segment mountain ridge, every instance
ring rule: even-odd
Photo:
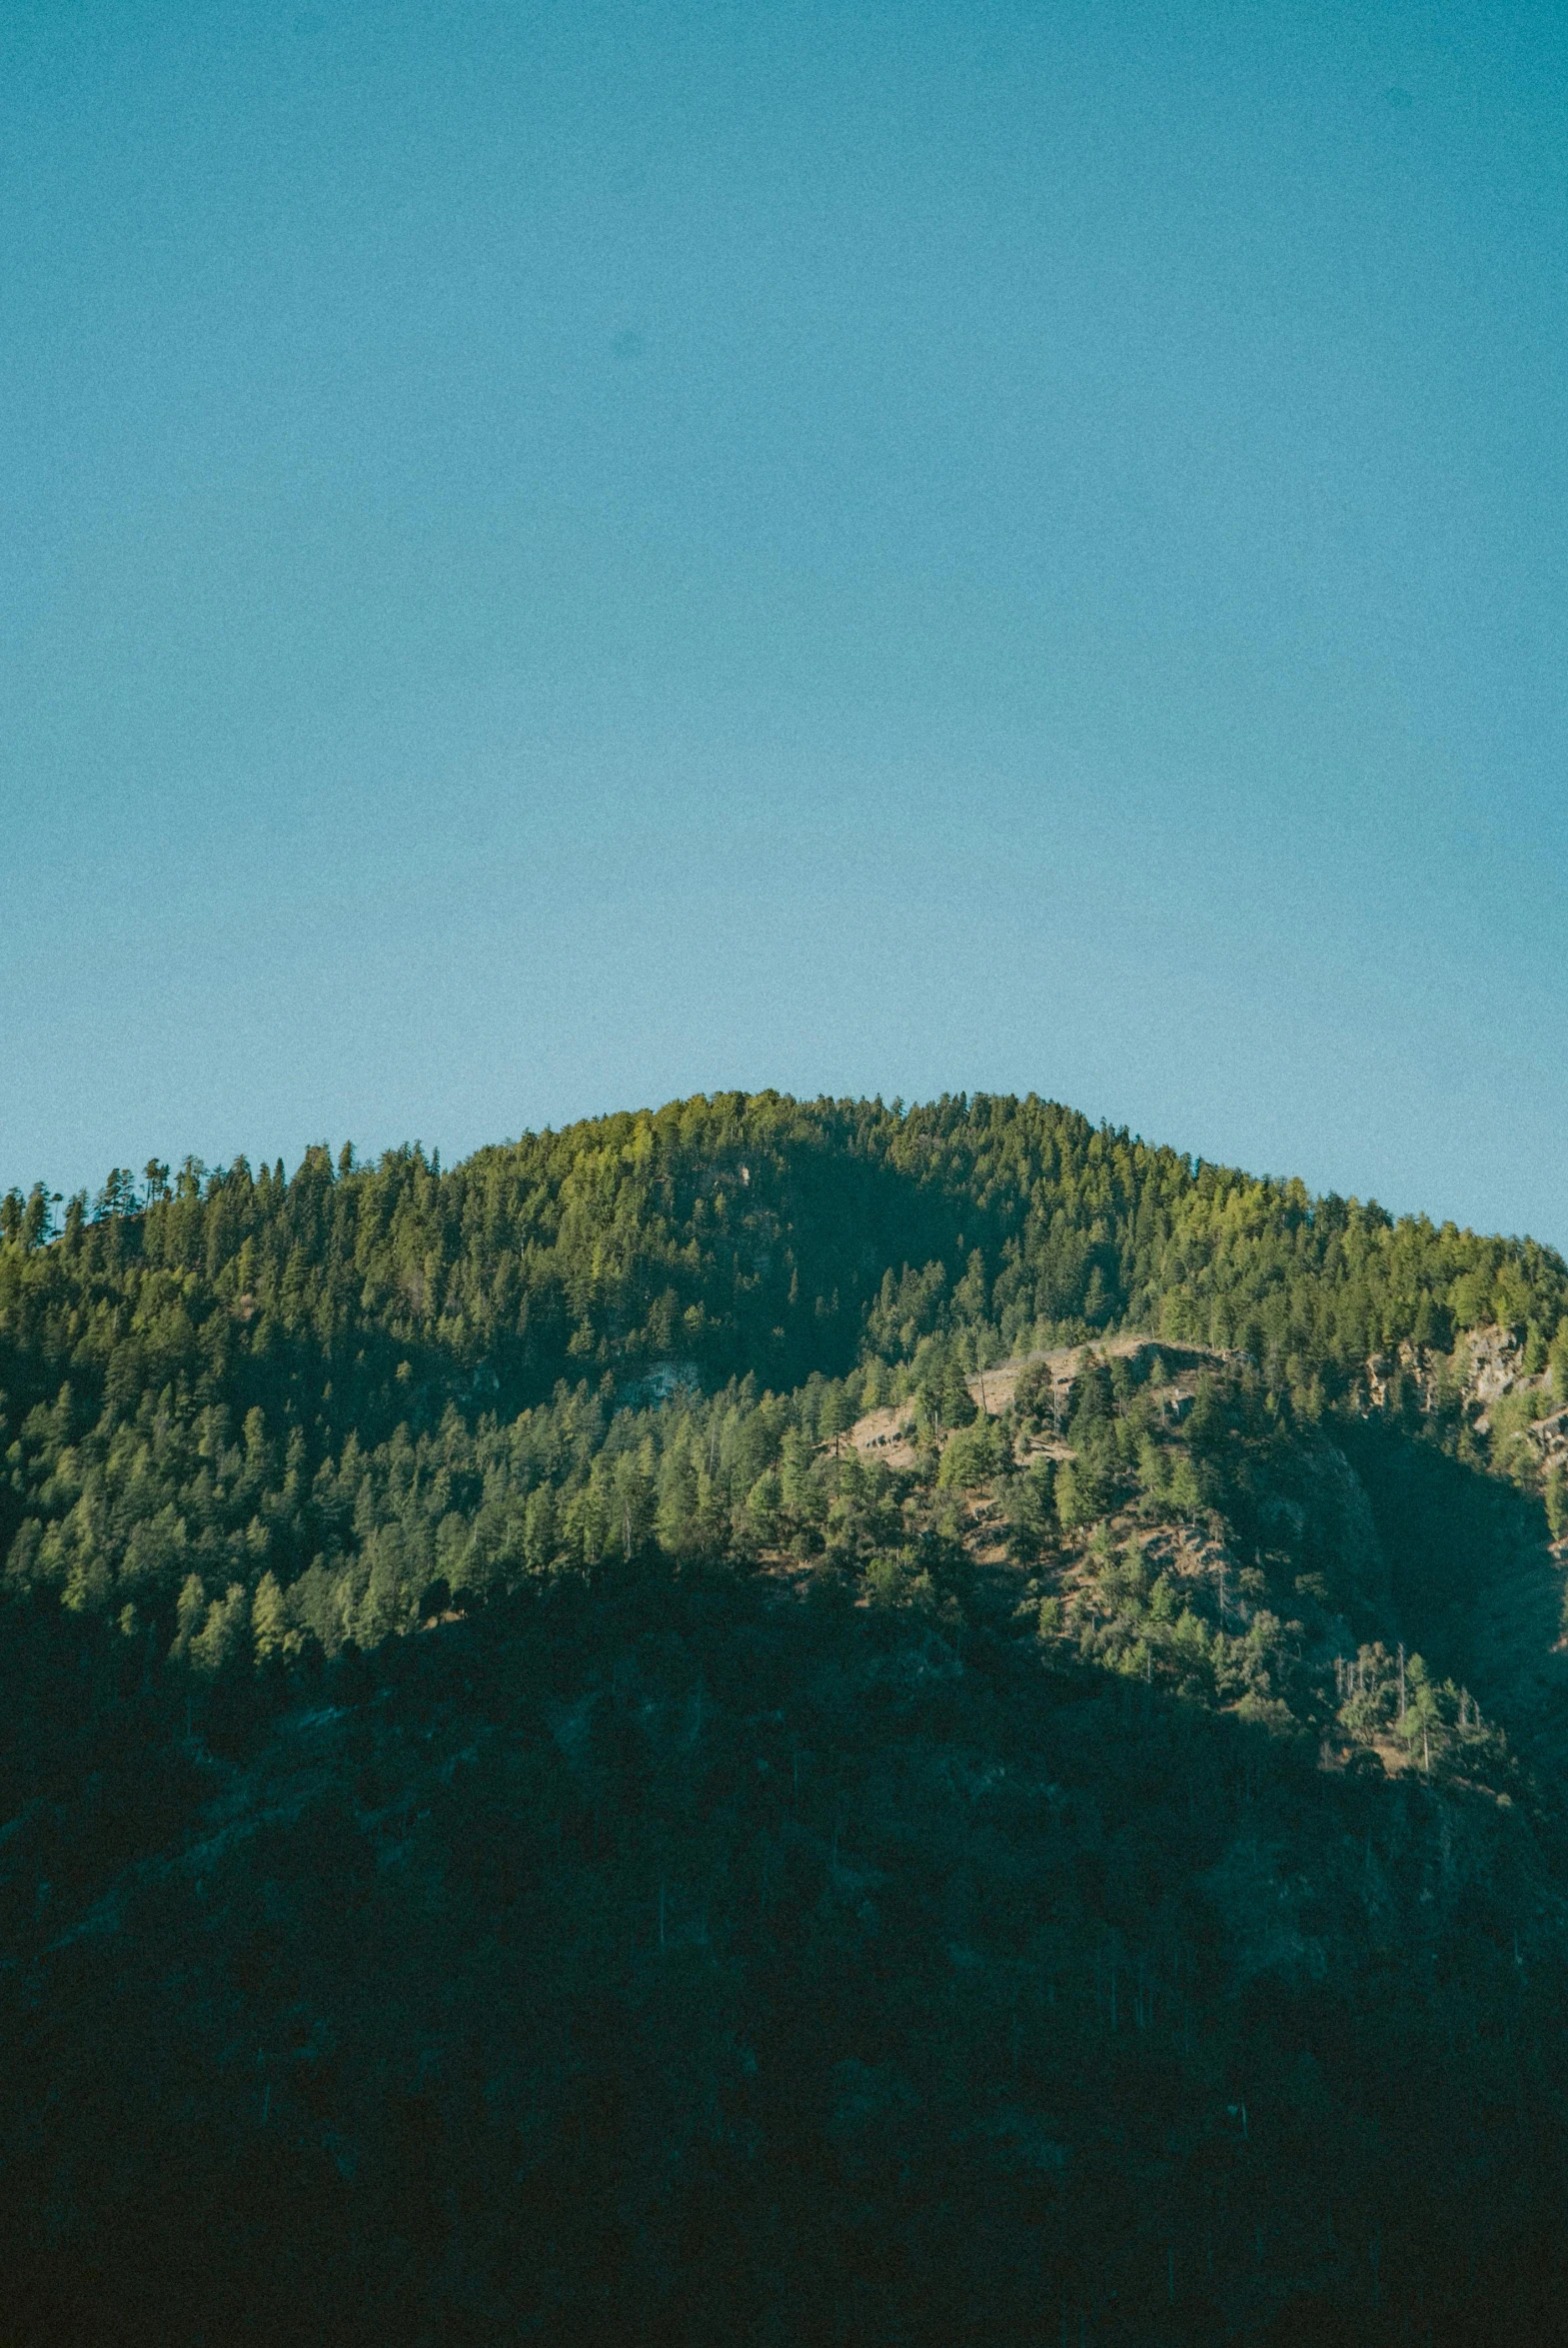
[[[0,1213],[0,2135],[19,2339],[296,2337],[303,2289],[336,2339],[1032,2341],[1063,2323],[1086,2340],[1339,2340],[1385,2313],[1439,2341],[1550,2332],[1568,2239],[1535,2182],[1568,2159],[1568,1701],[1561,1642],[1568,1272],[1555,1254],[1193,1165],[1042,1103],[959,1100],[910,1112],[725,1095],[525,1141],[444,1172],[417,1153],[114,1180],[51,1235],[36,1192]]]

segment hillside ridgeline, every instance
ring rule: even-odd
[[[8,1601],[0,1865],[1,2136],[21,2337],[296,2338],[302,2292],[333,2338],[895,2341],[1353,2338],[1386,2319],[1444,2341],[1547,2326],[1568,2240],[1537,2184],[1568,2155],[1568,1842],[1561,1795],[1568,1703],[1560,1646],[1568,1431],[1568,1270],[1556,1254],[1201,1165],[1031,1100],[802,1104],[772,1096],[704,1099],[498,1147],[446,1172],[422,1153],[112,1175],[98,1199],[0,1201],[0,1575]]]

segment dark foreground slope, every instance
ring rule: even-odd
[[[850,1604],[834,1585],[783,1601],[755,1577],[648,1566],[523,1595],[294,1685],[236,1682],[209,1700],[204,1734],[187,1738],[164,1689],[104,1684],[117,1652],[52,1618],[52,1670],[6,1692],[32,1712],[33,1796],[10,1829],[3,2101],[8,2338],[116,2340],[1020,2342],[1095,2341],[1550,2338],[1567,2278],[1559,2182],[1568,2152],[1568,1989],[1559,1864],[1528,1818],[1474,1788],[1347,1779],[1260,1730],[960,1622]]]
[[[1038,1103],[799,1104],[769,1097],[691,1103],[511,1145],[444,1174],[420,1156],[113,1179],[54,1231],[44,1193],[0,1201],[0,2338],[112,2340],[988,2342],[1552,2337],[1568,2263],[1568,1852],[1561,1610],[1568,1276],[1556,1255],[1193,1164]]]

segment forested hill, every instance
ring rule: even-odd
[[[1521,1375],[1560,1393],[1568,1376],[1568,1273],[1558,1255],[1196,1163],[1035,1100],[960,1099],[911,1110],[765,1096],[700,1099],[495,1147],[446,1172],[414,1148],[364,1166],[313,1148],[298,1167],[113,1171],[96,1200],[71,1198],[58,1233],[43,1185],[0,1203],[0,1444],[9,1447],[0,1532],[11,1587],[56,1587],[73,1607],[124,1614],[167,1643],[177,1612],[227,1607],[231,1633],[266,1575],[297,1630],[335,1646],[410,1621],[430,1583],[487,1588],[566,1555],[586,1563],[657,1528],[671,1551],[746,1543],[787,1432],[806,1451],[863,1408],[910,1388],[934,1396],[975,1365],[1128,1327],[1235,1356],[1303,1419],[1355,1403],[1380,1355],[1450,1361],[1467,1329],[1516,1331]],[[696,1468],[686,1422],[703,1394],[714,1396]]]
[[[1275,1383],[1342,1394],[1372,1352],[1406,1340],[1446,1350],[1457,1331],[1488,1322],[1518,1325],[1541,1356],[1568,1300],[1563,1260],[1535,1243],[1484,1237],[1191,1160],[1032,1099],[959,1098],[912,1110],[765,1096],[703,1098],[490,1148],[445,1173],[416,1147],[362,1167],[317,1147],[287,1179],[282,1167],[149,1167],[140,1184],[116,1169],[95,1201],[74,1197],[51,1244],[53,1202],[41,1184],[0,1204],[0,1335],[9,1390],[67,1373],[119,1407],[167,1383],[315,1414],[361,1431],[446,1404],[512,1411],[547,1398],[558,1378],[626,1379],[678,1361],[711,1386],[747,1373],[781,1391],[875,1356],[909,1359],[923,1335],[952,1331],[995,1353],[1125,1325],[1249,1354]]]
[[[914,1109],[765,1096],[702,1099],[497,1146],[448,1171],[421,1152],[111,1174],[96,1200],[10,1190],[0,1216],[0,2340],[295,2340],[896,2344],[1546,2338],[1568,2282],[1558,2179],[1568,2165],[1568,1698],[1561,1632],[1568,1507],[1568,1270],[1556,1254],[1197,1163],[1034,1100],[956,1099]]]

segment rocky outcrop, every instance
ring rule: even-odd
[[[1528,1390],[1538,1393],[1544,1415],[1548,1404],[1549,1381],[1545,1373],[1527,1370],[1525,1342],[1513,1328],[1493,1323],[1463,1332],[1450,1356],[1405,1340],[1391,1351],[1370,1353],[1364,1366],[1366,1406],[1375,1411],[1396,1407],[1402,1395],[1424,1410],[1435,1408],[1443,1388],[1460,1393],[1483,1431],[1491,1408],[1506,1394]]]
[[[1486,1407],[1524,1379],[1524,1346],[1512,1328],[1492,1325],[1472,1329],[1461,1337],[1455,1351],[1455,1363],[1468,1393]]]
[[[1544,1465],[1550,1466],[1560,1461],[1568,1462],[1568,1407],[1556,1411],[1534,1422],[1528,1430],[1529,1439],[1539,1452]]]
[[[1428,1348],[1406,1340],[1389,1353],[1375,1352],[1368,1356],[1365,1367],[1368,1401],[1373,1410],[1383,1410],[1396,1402],[1402,1382],[1423,1411],[1432,1408],[1436,1401],[1444,1359]]]

